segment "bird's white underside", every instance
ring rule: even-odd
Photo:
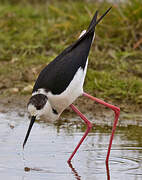
[[[61,112],[65,109],[76,100],[79,96],[83,94],[83,86],[86,73],[88,62],[88,60],[87,59],[86,65],[84,70],[80,67],[76,73],[73,79],[70,83],[68,87],[66,88],[64,92],[63,92],[59,95],[54,95],[50,92],[47,94],[49,95],[47,95],[52,106],[56,109],[57,109],[57,111]]]

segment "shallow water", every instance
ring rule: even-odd
[[[22,149],[22,145],[29,123],[29,121],[26,114],[22,113],[19,115],[15,112],[10,112],[8,113],[0,113],[0,179],[9,180],[32,180],[30,179],[39,180],[45,179],[54,180],[101,180],[107,179],[107,173],[105,163],[106,154],[110,135],[110,127],[101,125],[95,126],[75,156],[72,162],[72,166],[68,165],[67,161],[73,149],[83,135],[84,130],[84,126],[67,123],[60,125],[53,125],[41,122],[42,123],[35,123],[27,143],[24,150]],[[141,124],[135,123],[132,115],[132,119],[129,119],[129,125],[124,127],[122,126],[117,128],[110,156],[109,169],[110,179],[120,179],[137,180],[142,179],[142,128]]]

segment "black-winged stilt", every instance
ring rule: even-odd
[[[79,96],[84,95],[92,100],[104,105],[112,109],[115,113],[115,118],[111,136],[107,153],[106,162],[108,162],[109,157],[114,133],[119,116],[120,110],[118,107],[114,106],[103,101],[88,94],[83,91],[83,86],[88,64],[88,57],[90,48],[95,36],[94,32],[96,26],[104,16],[108,13],[111,8],[110,8],[97,20],[98,11],[97,10],[87,30],[84,30],[77,41],[67,48],[58,56],[42,70],[38,77],[36,81],[33,89],[32,96],[29,101],[27,108],[29,113],[31,117],[31,121],[23,144],[23,148],[24,148],[30,133],[32,127],[36,119],[38,119],[42,117],[46,117],[49,121],[53,121],[57,120],[63,111],[69,106],[83,119],[87,126],[87,129],[85,133],[78,144],[68,160],[70,163],[74,155],[89,132],[92,126],[91,122],[72,104]]]

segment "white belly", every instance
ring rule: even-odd
[[[53,95],[50,91],[47,96],[48,96],[48,99],[53,107],[60,113],[62,113],[64,109],[65,109],[71,104],[80,96],[83,94],[83,86],[86,73],[88,62],[88,58],[86,64],[86,65],[84,69],[84,70],[80,67],[76,73],[73,79],[70,83],[68,87],[66,88],[64,92],[63,92],[59,95]]]

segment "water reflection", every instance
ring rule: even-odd
[[[68,164],[71,169],[72,173],[73,173],[75,178],[77,179],[75,180],[81,180],[81,176],[79,175],[77,171],[73,166],[71,162],[68,162]],[[106,168],[107,180],[110,180],[110,175],[109,164],[110,163],[106,162]]]
[[[77,171],[73,166],[71,162],[68,162],[69,167],[71,168],[72,172],[77,180],[81,180],[81,175],[80,177]]]

